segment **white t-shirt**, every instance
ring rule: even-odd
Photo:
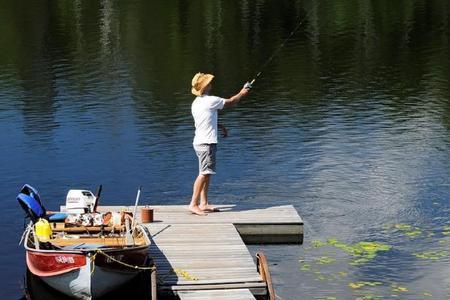
[[[194,145],[207,144],[216,144],[218,141],[218,110],[223,109],[225,103],[225,99],[219,97],[206,95],[203,95],[196,98],[193,102],[191,108],[192,114],[194,118],[195,124],[195,135],[193,143]]]

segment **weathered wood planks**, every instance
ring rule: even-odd
[[[267,295],[267,286],[258,272],[254,261],[244,243],[303,243],[303,221],[293,206],[289,205],[268,207],[224,205],[218,207],[222,211],[211,213],[203,217],[194,215],[189,212],[187,206],[179,205],[168,205],[166,206],[151,206],[154,210],[154,222],[143,224],[148,230],[151,236],[150,256],[154,259],[157,268],[158,284],[158,292],[164,295],[178,296],[182,300],[200,299],[229,300],[245,300],[256,299],[252,296]],[[132,210],[133,206],[102,206],[97,209],[102,212],[111,211]],[[140,220],[141,205],[136,218]]]
[[[246,288],[256,294],[265,294],[265,284],[257,270],[252,257],[235,228],[232,224],[176,224],[150,223],[145,225],[152,237],[152,244],[150,248],[150,254],[154,259],[158,272],[159,290],[171,294],[176,294],[181,291]]]
[[[252,294],[248,289],[229,289],[227,290],[212,290],[190,291],[183,291],[178,293],[180,300],[212,300],[210,299],[219,300],[255,300],[255,298]]]
[[[217,207],[222,211],[214,213],[210,213],[204,217],[200,217],[192,214],[188,211],[187,206],[181,205],[169,205],[165,206],[151,206],[154,210],[154,222],[168,224],[211,224],[230,223],[234,224],[245,243],[249,244],[256,243],[303,243],[303,221],[296,210],[292,205],[286,205],[266,207],[238,205],[222,205]],[[109,211],[132,210],[132,206],[103,206],[98,208],[101,211]],[[137,217],[140,221],[140,213],[142,206],[138,209]]]

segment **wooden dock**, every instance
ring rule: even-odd
[[[217,206],[221,212],[211,213],[204,217],[197,216],[189,212],[187,206],[181,205],[152,206],[148,206],[154,209],[154,223],[173,224],[233,224],[246,244],[285,244],[289,243],[302,244],[303,240],[303,221],[296,210],[292,205],[273,206],[265,207],[261,206],[229,205],[225,205]],[[101,211],[117,211],[124,210],[133,211],[133,206],[103,206],[98,208]],[[140,219],[140,213],[142,206],[137,209],[138,214],[137,218]]]
[[[150,233],[152,244],[149,250],[157,268],[157,273],[158,294],[165,296],[174,296],[182,300],[201,300],[205,299],[224,300],[252,300],[260,296],[275,299],[273,292],[268,287],[268,275],[259,273],[254,260],[244,243],[294,243],[301,244],[303,240],[303,221],[293,206],[289,205],[265,207],[225,205],[219,206],[220,212],[209,213],[208,216],[198,216],[190,213],[186,206],[178,205],[156,206],[151,205],[154,211],[154,222],[143,224]],[[130,206],[102,206],[97,209],[102,212],[111,211],[133,211],[134,207]],[[137,210],[139,221],[142,205]],[[63,206],[60,211],[65,211]]]

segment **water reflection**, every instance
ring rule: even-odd
[[[151,291],[150,284],[150,279],[147,273],[138,276],[129,283],[123,286],[118,288],[109,294],[98,300],[115,299],[149,299]],[[54,290],[37,277],[27,270],[25,279],[26,287],[26,295],[21,299],[25,300],[29,298],[35,300],[67,300],[74,299]]]
[[[410,288],[408,294],[395,291],[400,296],[421,298],[430,293],[437,299],[448,296],[448,258],[432,263],[418,259],[413,253],[441,250],[443,237],[435,232],[448,223],[450,129],[449,80],[449,1],[411,1],[241,1],[237,3],[217,0],[156,2],[140,1],[42,1],[31,3],[23,1],[4,1],[0,10],[0,124],[2,131],[0,166],[2,199],[13,199],[17,188],[26,181],[37,186],[45,196],[47,206],[57,208],[63,201],[68,187],[91,187],[103,182],[107,204],[131,203],[135,188],[143,183],[145,203],[186,203],[196,171],[195,157],[191,147],[193,124],[190,114],[191,95],[189,85],[192,75],[199,70],[216,73],[214,92],[227,97],[258,72],[266,60],[287,36],[299,19],[305,19],[303,27],[266,68],[249,97],[234,109],[221,113],[221,121],[230,129],[230,137],[220,142],[218,174],[214,179],[210,197],[219,203],[240,203],[295,204],[306,221],[306,241],[335,238],[349,245],[362,241],[375,241],[391,245],[393,249],[363,266],[349,266],[350,257],[338,252],[323,253],[290,247],[267,247],[281,296],[288,300],[301,293],[306,299],[333,296],[346,299],[365,296],[360,290],[367,288],[383,295],[393,292],[393,283]],[[337,263],[323,266],[324,280],[318,279],[317,274],[300,272],[301,265],[293,263],[301,257],[313,262],[322,256],[332,257]],[[6,201],[2,205],[13,221],[6,225],[8,241],[21,234],[16,226],[21,214]],[[416,237],[382,229],[385,224],[404,224],[421,228],[422,234]],[[2,278],[8,295],[18,295],[17,276]],[[351,289],[349,282],[381,281],[384,285]],[[16,255],[4,265],[19,265],[24,257]],[[18,248],[11,243],[5,253]]]

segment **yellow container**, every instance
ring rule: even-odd
[[[50,225],[48,221],[44,219],[39,219],[35,224],[35,229],[36,235],[39,241],[42,242],[46,242],[51,238],[52,234],[52,230]]]

